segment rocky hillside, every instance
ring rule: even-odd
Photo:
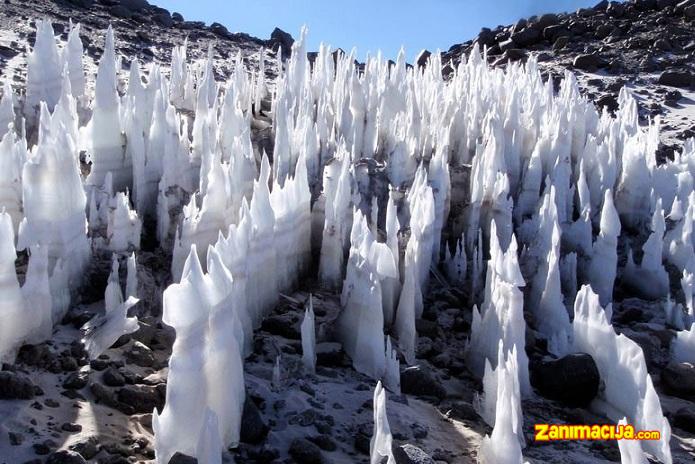
[[[693,102],[695,43],[695,0],[636,0],[621,2],[604,0],[592,8],[583,8],[572,13],[544,15],[521,19],[514,24],[493,29],[485,28],[473,39],[453,46],[442,55],[444,63],[451,62],[455,67],[474,46],[488,49],[488,61],[503,67],[507,62],[523,60],[530,54],[537,54],[541,70],[559,81],[565,69],[575,72],[581,87],[598,105],[612,111],[616,109],[618,91],[623,85],[633,88],[639,103],[640,116],[644,121],[660,116],[663,122],[662,131],[665,153],[669,153],[685,139],[695,135],[695,129],[689,107]]]

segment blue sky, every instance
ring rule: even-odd
[[[261,38],[268,38],[276,25],[297,37],[302,24],[309,26],[309,50],[316,50],[321,41],[347,50],[357,47],[359,57],[363,58],[367,51],[375,52],[379,48],[389,57],[395,57],[402,44],[411,60],[423,47],[432,51],[439,49],[446,50],[452,45],[474,37],[482,26],[493,27],[499,24],[509,24],[519,18],[549,12],[571,11],[596,4],[599,0],[340,0],[149,0],[173,12],[180,12],[187,19],[222,23],[231,31],[245,32]]]

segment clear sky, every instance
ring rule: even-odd
[[[348,50],[356,46],[360,58],[380,48],[387,57],[394,58],[401,46],[405,47],[409,60],[424,48],[434,51],[438,48],[445,51],[452,45],[473,38],[483,26],[494,27],[499,24],[510,24],[520,18],[542,13],[570,11],[595,5],[600,0],[149,0],[154,4],[182,14],[188,20],[199,20],[207,23],[218,22],[234,32],[245,32],[260,38],[267,38],[276,26],[290,33],[296,38],[302,25],[306,24],[309,29],[309,50],[316,50],[321,42]]]

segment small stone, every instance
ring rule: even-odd
[[[679,428],[692,434],[695,433],[695,406],[690,405],[682,408],[677,411],[673,417],[672,422],[674,426]]]
[[[73,432],[71,433],[79,432],[82,430],[82,426],[80,424],[72,423],[63,423],[61,427],[62,430],[68,432]]]
[[[155,360],[153,351],[148,347],[139,341],[135,341],[132,346],[129,350],[125,352],[125,357],[129,362],[141,367],[153,367]]]
[[[150,413],[156,408],[161,411],[164,405],[164,399],[160,394],[157,387],[142,385],[127,385],[117,391],[117,399],[120,404],[118,409],[128,414],[137,413]]]
[[[9,441],[12,446],[17,446],[21,445],[24,441],[24,437],[21,433],[17,432],[13,432],[11,431],[9,432],[8,433]]]
[[[88,460],[94,458],[99,451],[98,440],[95,436],[91,436],[84,439],[69,446],[69,449],[78,453],[83,457]]]
[[[88,372],[73,372],[67,376],[62,385],[64,389],[75,390],[79,390],[83,388],[87,385],[88,381]]]

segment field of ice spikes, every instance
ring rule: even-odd
[[[127,77],[114,50],[114,30],[107,30],[93,93],[87,91],[79,24],[72,27],[67,43],[57,43],[49,22],[38,21],[24,93],[4,84],[0,114],[0,357],[11,363],[20,345],[48,339],[85,285],[84,276],[94,253],[113,252],[113,270],[105,294],[105,313],[85,325],[83,341],[92,359],[139,325],[128,309],[138,304],[137,260],[142,236],[155,241],[171,255],[171,284],[164,292],[162,321],[177,331],[169,366],[165,408],[152,415],[157,463],[166,463],[178,451],[206,463],[220,463],[222,450],[237,445],[244,399],[244,359],[251,351],[253,334],[283,293],[292,291],[309,274],[317,275],[324,288],[339,293],[342,309],[335,330],[355,369],[374,379],[374,434],[371,444],[372,464],[392,455],[385,390],[400,393],[400,365],[416,363],[417,325],[432,272],[439,272],[468,296],[474,317],[465,355],[468,369],[483,380],[477,411],[494,428],[477,453],[481,463],[523,463],[522,399],[533,394],[525,348],[527,324],[546,340],[549,354],[589,353],[595,360],[604,386],[599,394],[606,415],[616,423],[624,418],[637,429],[661,431],[661,441],[619,442],[623,462],[646,462],[646,454],[665,464],[671,463],[670,430],[639,345],[613,330],[611,302],[617,278],[645,299],[668,299],[667,323],[680,331],[672,345],[672,359],[695,362],[695,251],[693,247],[695,143],[688,141],[673,161],[656,164],[659,122],[640,128],[635,100],[623,89],[616,114],[600,113],[578,91],[573,75],[567,73],[558,88],[542,80],[533,58],[503,70],[490,68],[476,51],[445,80],[437,54],[424,69],[407,66],[402,52],[394,65],[378,55],[357,66],[355,57],[322,47],[310,63],[301,33],[288,61],[278,61],[278,79],[268,81],[263,67],[250,73],[239,60],[227,82],[216,82],[212,60],[189,63],[185,44],[175,49],[170,69],[131,63]],[[310,373],[316,364],[314,313],[309,303],[301,330],[304,367]],[[252,134],[271,127],[274,138],[272,154],[260,148]],[[29,256],[24,284],[20,286],[14,261],[23,249]],[[118,280],[119,265],[128,268],[125,294]],[[642,232],[646,240],[626,242],[623,234]],[[673,289],[682,289],[684,300],[671,303]],[[127,88],[119,90],[119,79],[127,78]]]

